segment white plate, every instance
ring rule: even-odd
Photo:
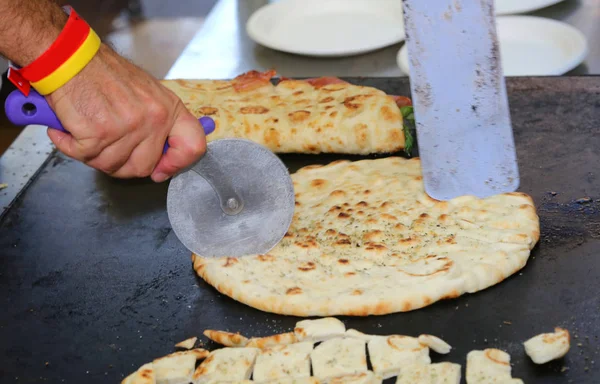
[[[259,8],[248,20],[246,30],[251,39],[264,46],[277,50],[301,55],[334,57],[355,55],[375,50],[401,42],[405,39],[402,6],[401,0],[281,0]]]
[[[495,10],[497,15],[503,15],[523,13],[530,12],[548,7],[557,4],[565,0],[495,0]]]
[[[544,76],[561,75],[573,69],[583,62],[588,52],[588,46],[585,36],[578,30],[568,24],[550,19],[528,16],[504,16],[497,18],[497,27],[503,71],[505,76]],[[408,54],[406,44],[398,51],[397,62],[400,68],[405,74],[409,74]]]

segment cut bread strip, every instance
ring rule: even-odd
[[[292,344],[297,342],[294,332],[290,332],[286,333],[280,334],[264,337],[258,338],[250,338],[246,346],[254,348],[267,348],[279,345],[285,345]]]
[[[415,363],[410,365],[404,366],[397,377],[396,384],[460,384],[461,380],[461,365],[447,362],[441,362],[443,363],[429,364]]]
[[[365,343],[363,340],[351,338],[335,338],[326,341],[317,346],[311,354],[311,359],[313,375],[319,379],[323,380],[338,376],[349,375],[368,371]]]
[[[553,333],[544,333],[533,337],[523,343],[526,353],[535,364],[544,364],[550,361],[562,358],[567,354],[570,348],[570,333],[565,329],[559,328],[557,327]]]
[[[210,352],[212,353],[201,363],[194,373],[191,381],[195,384],[203,384],[214,380],[233,381],[250,380],[256,357],[259,351],[257,348],[231,348],[227,347]]]
[[[176,344],[175,347],[180,348],[186,349],[188,350],[193,348],[197,340],[197,337],[191,337]]]
[[[335,337],[344,335],[346,329],[344,323],[336,318],[330,317],[313,320],[304,320],[297,323],[294,331],[297,341],[311,341],[315,343],[325,341]]]
[[[477,350],[469,352],[467,356],[466,379],[467,384],[511,383],[512,384],[522,383],[521,379],[514,379],[511,374],[510,355],[502,350],[493,349]]]
[[[248,343],[248,339],[238,333],[232,333],[223,331],[213,330],[205,330],[203,334],[211,340],[219,344],[223,345],[227,347],[245,347]]]
[[[368,349],[372,367],[374,372],[380,375],[385,379],[397,376],[403,367],[416,363],[427,364],[431,362],[429,354],[429,348],[419,342],[417,338],[399,335],[393,335],[389,336],[377,336],[368,342]]]
[[[261,350],[257,357],[252,378],[256,382],[264,383],[279,379],[290,378],[299,378],[310,377],[311,373],[310,358],[310,354],[313,349],[313,342],[301,342],[295,344],[275,346]]]
[[[432,350],[440,354],[446,354],[450,353],[451,349],[450,345],[440,338],[436,336],[425,334],[423,334],[418,337],[418,341],[422,344],[428,346]]]
[[[187,351],[176,352],[160,358],[156,359],[152,362],[156,378],[156,384],[186,384],[190,383],[194,372],[197,360],[206,358],[209,354],[209,352],[203,349],[198,348]]]

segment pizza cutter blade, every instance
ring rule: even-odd
[[[205,257],[236,256],[267,253],[282,239],[291,224],[295,205],[295,198],[292,180],[287,169],[281,160],[266,147],[245,139],[220,139],[208,143],[205,156],[190,168],[174,177],[170,182],[167,199],[167,211],[173,230],[182,243],[194,253]]]
[[[170,180],[167,197],[167,211],[173,230],[182,243],[191,251],[205,257],[229,256],[234,257],[250,254],[266,254],[283,238],[291,223],[295,205],[295,197],[292,180],[287,169],[281,160],[267,148],[251,141],[242,139],[220,139],[208,143],[206,153],[200,160]],[[8,119],[15,125],[39,124],[67,132],[43,96],[33,90],[26,96],[17,90],[12,92],[6,99],[5,109]],[[206,116],[199,120],[208,136],[215,128],[214,121]],[[164,152],[169,145],[165,143]]]

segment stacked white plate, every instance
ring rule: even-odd
[[[535,11],[544,8],[557,4],[565,0],[495,0],[495,9],[497,15],[502,15],[517,14]]]
[[[247,34],[257,43],[272,49],[300,55],[323,57],[351,56],[376,50],[402,42],[405,38],[402,5],[401,0],[279,0],[272,2],[256,11],[249,19],[246,26]],[[584,35],[576,29],[565,23],[550,19],[528,16],[498,16],[497,22],[503,69],[506,76],[529,76],[562,75],[582,63],[588,52],[588,44]],[[496,0],[496,14],[503,15],[534,11],[558,3],[564,0]],[[409,73],[407,52],[405,45],[397,54],[397,63],[405,74]]]
[[[401,42],[405,39],[402,6],[401,0],[278,0],[258,9],[249,19],[246,26],[247,34],[257,43],[272,49],[301,55],[330,57],[355,55],[378,49]]]
[[[503,72],[505,76],[543,76],[562,75],[580,65],[587,55],[588,49],[586,38],[581,32],[567,24],[550,19],[528,16],[502,16],[497,18],[497,28]],[[398,53],[397,62],[403,73],[409,75],[409,64],[407,47],[405,44]]]

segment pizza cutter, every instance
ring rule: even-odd
[[[238,256],[267,253],[282,239],[291,224],[295,205],[295,198],[292,180],[285,165],[274,153],[265,147],[249,140],[226,138],[209,142],[204,157],[172,178],[167,192],[167,212],[173,230],[183,245],[196,254],[206,257]],[[44,125],[67,132],[43,96],[33,90],[26,96],[16,89],[7,98],[5,104],[6,115],[13,124],[22,126],[33,124]],[[201,117],[200,121],[207,135],[214,131],[215,123],[210,117]],[[168,143],[165,143],[164,152],[168,149]]]

